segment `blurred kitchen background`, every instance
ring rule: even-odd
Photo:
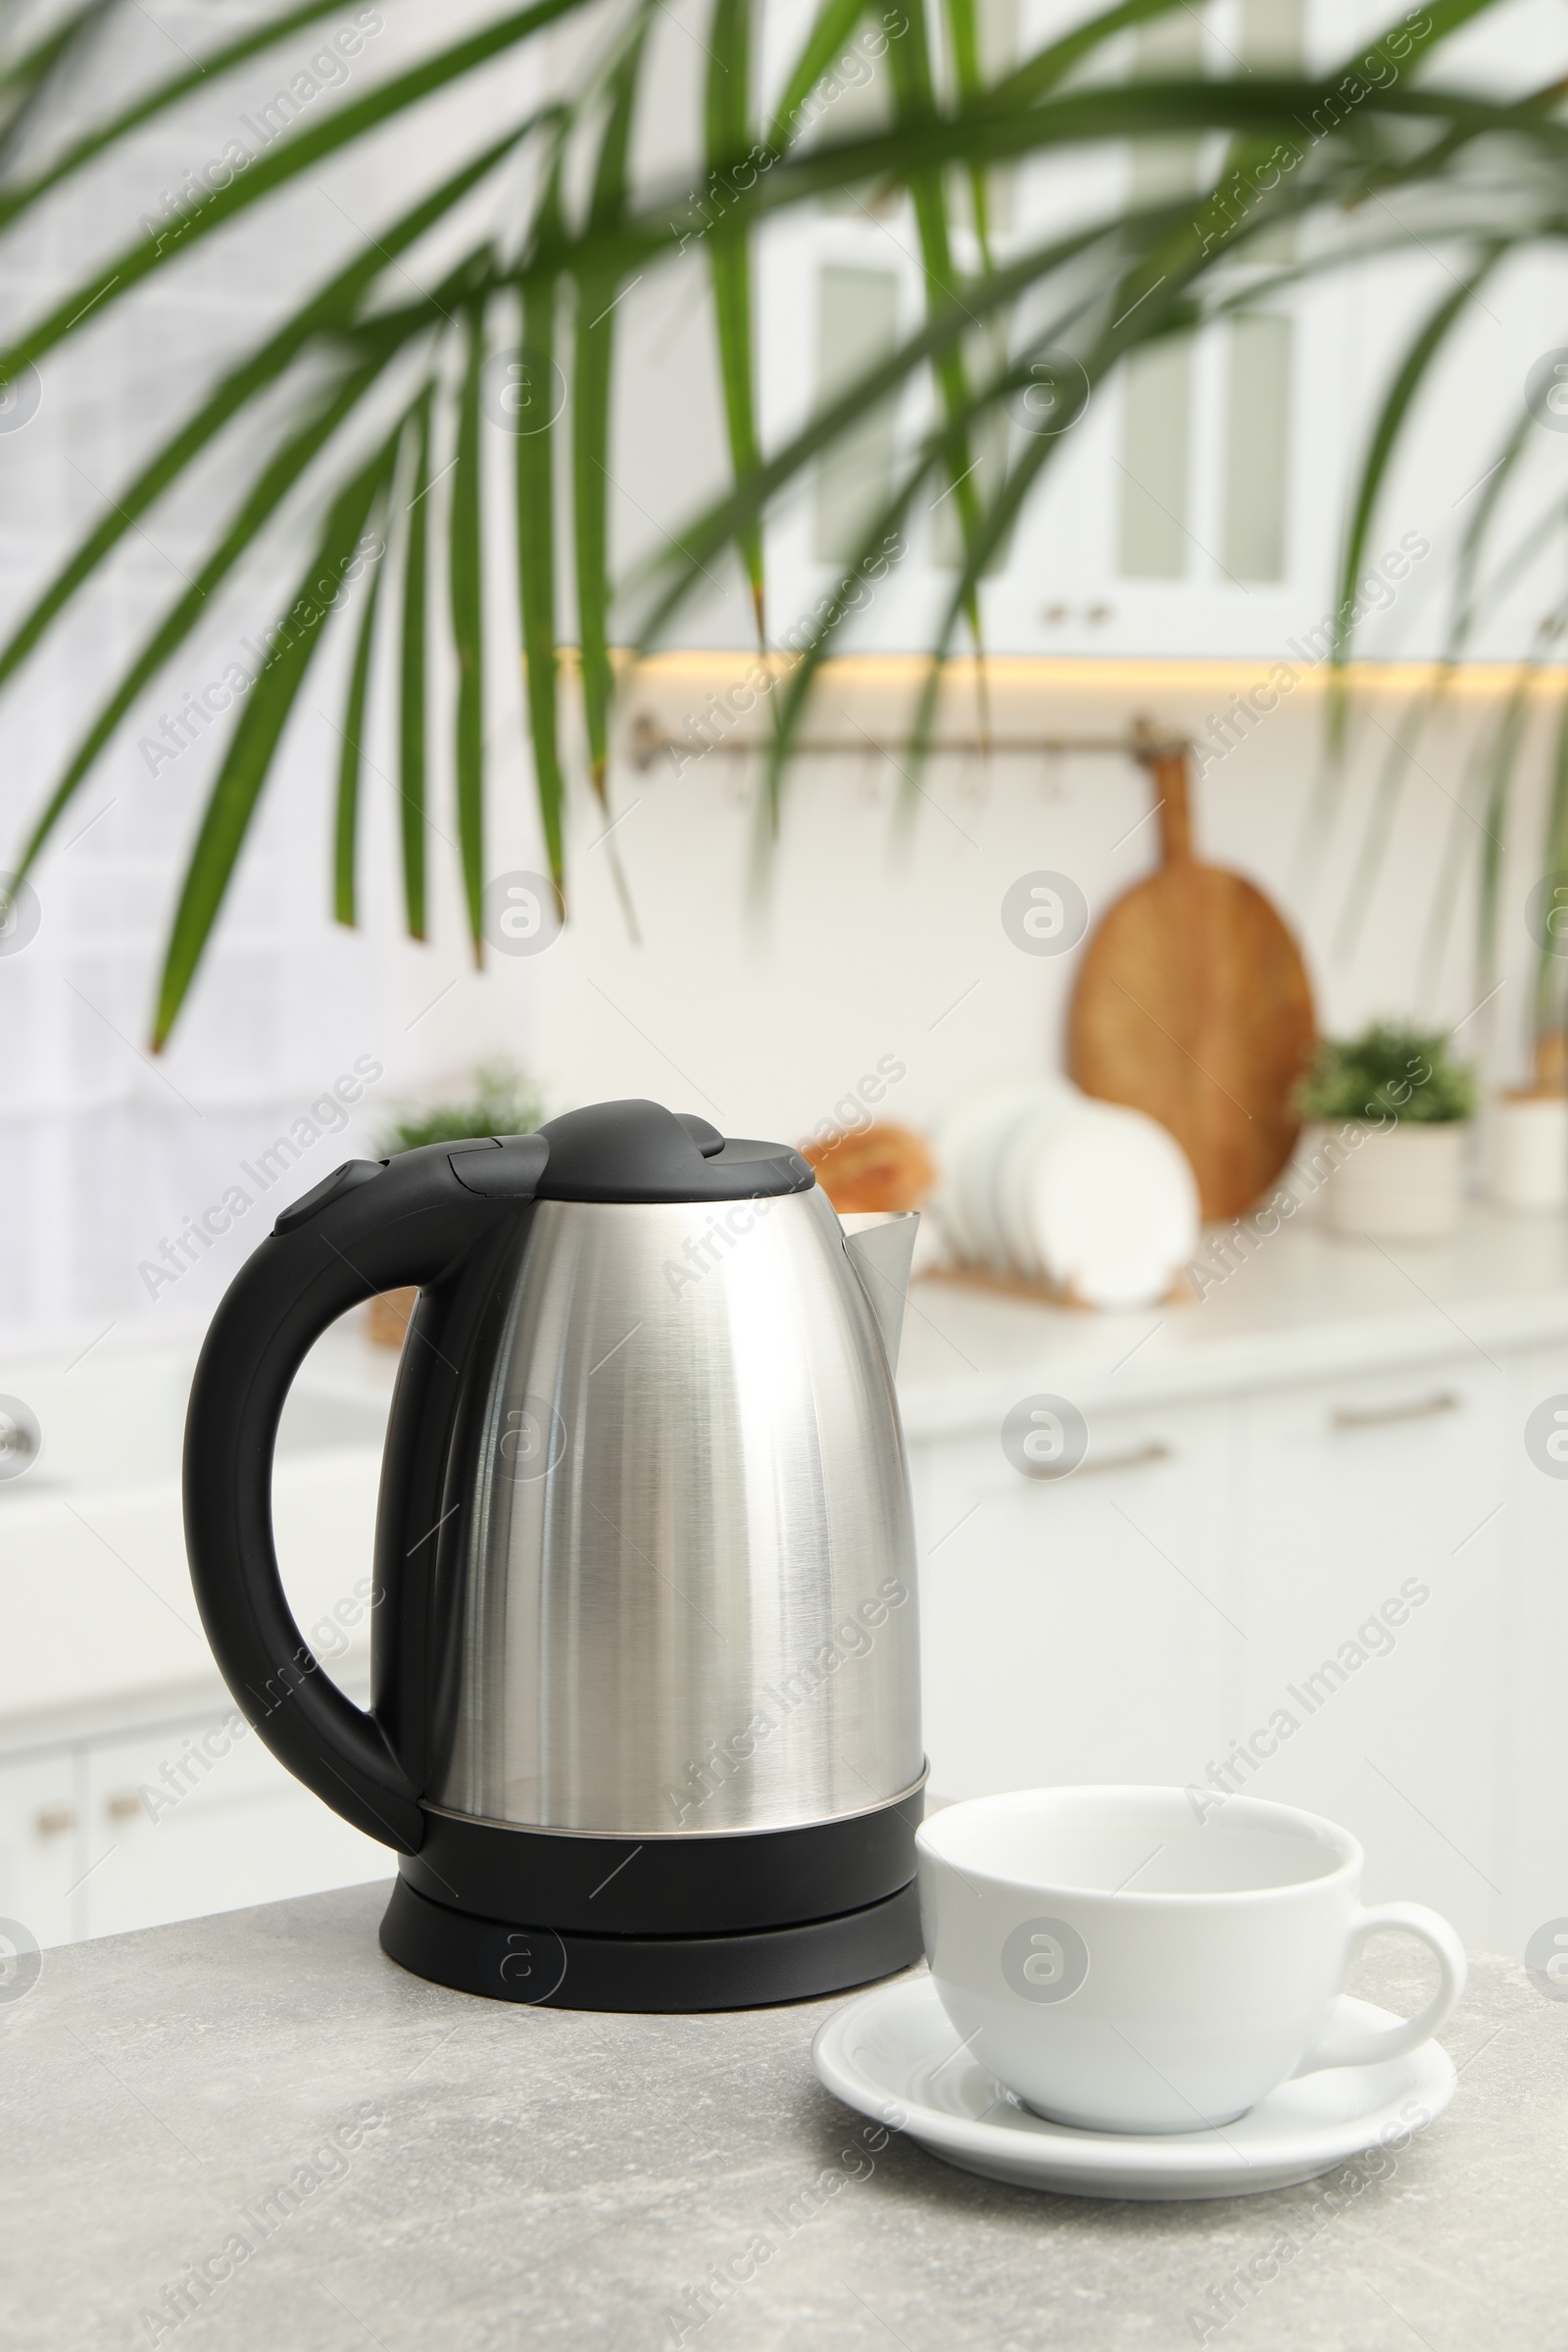
[[[1494,1099],[1537,1080],[1538,916],[1561,672],[1548,660],[1519,708],[1519,774],[1502,819],[1489,795],[1487,755],[1558,580],[1524,572],[1490,612],[1394,797],[1383,788],[1394,739],[1443,642],[1451,570],[1483,470],[1563,323],[1559,283],[1526,261],[1467,307],[1437,394],[1418,407],[1378,505],[1344,764],[1328,760],[1329,637],[1347,509],[1371,416],[1449,264],[1409,243],[1146,354],[1096,393],[983,590],[992,742],[971,662],[956,662],[912,805],[897,747],[956,552],[940,504],[920,514],[822,689],[766,878],[754,871],[766,705],[714,721],[713,706],[751,667],[747,598],[726,576],[622,694],[607,818],[571,764],[568,923],[542,951],[472,962],[454,858],[434,843],[429,944],[402,935],[390,710],[372,713],[358,930],[329,919],[330,796],[346,642],[322,655],[186,1011],[163,1054],[146,1051],[161,948],[217,747],[209,736],[151,763],[144,746],[281,608],[299,546],[248,566],[114,741],[35,874],[36,933],[0,958],[0,1411],[22,1406],[21,1472],[0,1483],[0,1912],[47,1944],[387,1873],[389,1858],[293,1785],[232,1714],[196,1622],[179,1539],[177,1477],[184,1396],[205,1318],[279,1206],[425,1105],[460,1102],[498,1057],[534,1086],[544,1115],[602,1098],[647,1094],[734,1132],[801,1141],[891,1121],[931,1152],[938,1194],[900,1368],[924,1543],[927,1743],[940,1795],[1071,1778],[1250,1786],[1344,1819],[1369,1847],[1371,1893],[1418,1896],[1516,1955],[1568,1905],[1563,1470],[1549,1445],[1568,1387],[1568,1134],[1550,1129],[1547,1178],[1492,1181]],[[1349,1037],[1382,1015],[1450,1039],[1481,1089],[1450,1230],[1338,1232],[1310,1176],[1297,1213],[1215,1257],[1246,1203],[1207,1223],[1137,1303],[1095,1308],[942,1211],[956,1119],[989,1090],[1061,1079],[1085,939],[1044,955],[1004,912],[1021,879],[1067,877],[1094,926],[1160,857],[1151,768],[1133,755],[1138,724],[1188,740],[1199,852],[1258,885],[1300,940],[1323,1036]],[[470,82],[209,244],[49,357],[35,413],[0,435],[0,601],[18,613],[191,394],[471,135],[485,86]],[[355,1317],[318,1348],[286,1416],[275,1482],[279,1549],[302,1627],[352,1695],[368,1690],[369,1544],[381,1426],[398,1356]],[[906,206],[835,199],[773,222],[760,241],[758,344],[765,443],[917,320],[921,273]],[[700,253],[624,295],[612,519],[622,561],[668,535],[727,478],[710,300]],[[222,446],[200,476],[135,529],[116,568],[0,701],[0,780],[9,858],[113,668],[199,560],[227,496]],[[3,249],[7,318],[44,310],[321,49],[333,18],[140,134]],[[1380,14],[1335,0],[1210,0],[1129,38],[1152,70],[1311,67],[1382,28]],[[830,587],[911,415],[875,413],[769,530],[769,608],[776,640]],[[1008,172],[994,225],[1002,253],[1082,206],[1198,184],[1200,140]],[[266,11],[165,4],[120,16],[73,104],[86,112]],[[488,870],[497,878],[544,868],[516,669],[491,664]],[[700,9],[664,10],[643,126],[650,168],[691,151]],[[1449,48],[1446,76],[1510,87],[1561,48],[1556,17],[1533,5],[1487,16]],[[416,10],[342,10],[361,46],[312,101],[323,114],[422,52]],[[1067,1401],[1090,1435],[1072,1477],[1039,1476],[1003,1442],[1008,1414],[1038,1396]],[[986,53],[999,62],[1074,19],[1056,0],[982,0]],[[1562,442],[1544,426],[1513,492],[1523,514],[1560,494]],[[509,99],[562,71],[578,31],[502,65]],[[794,3],[764,12],[764,76],[808,21]],[[1477,956],[1477,889],[1495,866],[1495,962]]]

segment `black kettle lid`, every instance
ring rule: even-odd
[[[674,1113],[654,1101],[636,1099],[592,1104],[554,1119],[538,1130],[550,1152],[534,1197],[544,1200],[603,1202],[684,1202],[777,1197],[809,1190],[816,1180],[808,1161],[786,1145],[759,1140],[729,1139],[696,1113]]]

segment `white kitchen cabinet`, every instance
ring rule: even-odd
[[[0,1759],[0,1918],[18,1921],[42,1947],[391,1875],[390,1851],[352,1829],[292,1778],[248,1728],[235,1737],[233,1709],[216,1695],[208,1704],[156,1717],[136,1730],[91,1729]],[[363,1670],[347,1686],[363,1703]]]
[[[85,1752],[84,1813],[95,1861],[87,1886],[86,1935],[99,1936],[392,1875],[392,1853],[343,1821],[286,1771],[249,1729],[234,1738],[235,1715],[223,1710],[202,1721],[126,1740],[95,1741]],[[176,1794],[164,1801],[172,1781]]]
[[[1313,1381],[1245,1403],[1245,1508],[1241,1566],[1248,1636],[1241,1719],[1232,1728],[1235,1783],[1351,1825],[1366,1849],[1368,1893],[1427,1901],[1452,1918],[1469,1940],[1491,1946],[1502,1937],[1506,1897],[1503,1864],[1509,1802],[1505,1664],[1512,1614],[1503,1536],[1513,1465],[1506,1436],[1506,1379],[1474,1350],[1372,1376]]]
[[[0,1614],[8,1633],[0,1667],[0,1911],[46,1946],[391,1874],[390,1853],[350,1828],[277,1765],[253,1733],[224,1739],[230,1708],[199,1623],[185,1560],[178,1470],[191,1359],[173,1348],[118,1357],[107,1348],[75,1366],[8,1366],[0,1387],[28,1399],[44,1431],[43,1453],[26,1478],[0,1484]],[[303,1633],[349,1693],[363,1702],[368,1684],[368,1582],[391,1364],[347,1326],[316,1348],[282,1415],[272,1485],[275,1533],[285,1586]]]
[[[84,1902],[79,1885],[85,1868],[81,1758],[65,1748],[0,1764],[0,1918],[20,1925],[39,1946],[71,1941],[83,1933]]]
[[[946,1283],[923,1284],[906,1334],[901,1382],[923,1548],[924,1697],[932,1790],[950,1797],[1039,1782],[1150,1779],[1294,1801],[1344,1822],[1366,1847],[1368,1896],[1423,1899],[1450,1917],[1468,1941],[1522,1955],[1535,1931],[1568,1917],[1568,1490],[1525,1446],[1530,1413],[1568,1394],[1568,1219],[1512,1217],[1475,1208],[1453,1246],[1395,1252],[1343,1242],[1305,1224],[1284,1231],[1201,1302],[1119,1317],[1073,1314]],[[1000,1429],[1010,1406],[1040,1392],[1065,1396],[1085,1413],[1094,1441],[1083,1466],[1059,1484],[1026,1482],[1004,1457]]]
[[[1532,1412],[1551,1398],[1568,1398],[1567,1344],[1524,1350],[1510,1363],[1506,1441],[1510,1483],[1504,1545],[1510,1573],[1506,1601],[1512,1633],[1505,1673],[1506,1740],[1511,1794],[1504,1879],[1508,1893],[1509,1933],[1503,1948],[1521,1953],[1538,1927],[1568,1918],[1568,1479],[1546,1472],[1525,1447],[1524,1433]]]
[[[934,1790],[949,1798],[1056,1781],[1186,1781],[1234,1720],[1242,1674],[1235,1545],[1227,1530],[1234,1492],[1231,1422],[1223,1406],[1169,1405],[1091,1414],[1089,1456],[1064,1480],[1030,1479],[1011,1466],[994,1430],[921,1447],[916,1477],[925,1538],[922,1594],[925,1728]]]

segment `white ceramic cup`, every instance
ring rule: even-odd
[[[1467,1965],[1456,1934],[1437,1913],[1414,1903],[1358,1904],[1363,1852],[1349,1833],[1313,1814],[1251,1797],[1155,1787],[1073,1787],[1010,1792],[944,1808],[917,1832],[919,1896],[926,1952],[943,2009],[975,2057],[1026,2104],[1051,2120],[1094,2131],[1187,2132],[1231,2123],[1283,2081],[1326,2068],[1377,2064],[1408,2053],[1440,2030],[1463,1992]],[[1419,2016],[1391,2029],[1343,2029],[1330,2024],[1348,1966],[1373,1933],[1396,1929],[1424,1941],[1438,1960],[1440,1987]]]

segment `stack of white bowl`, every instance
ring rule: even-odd
[[[1199,1195],[1193,1171],[1181,1148],[1163,1127],[1140,1111],[1088,1098],[1062,1079],[996,1087],[962,1102],[940,1129],[936,1146],[942,1185],[932,1204],[956,1263],[1003,1276],[1040,1283],[1088,1306],[1127,1309],[1162,1299],[1197,1252],[1200,1228]]]

